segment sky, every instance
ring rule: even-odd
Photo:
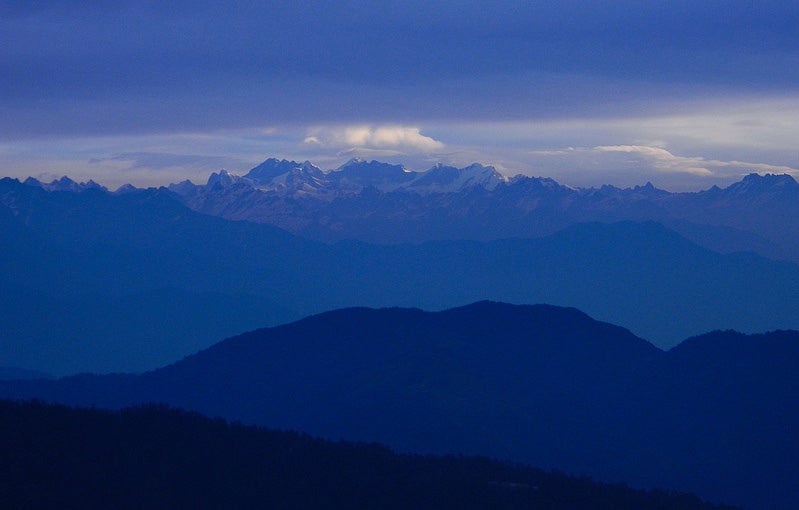
[[[128,182],[138,186],[162,185],[186,179],[201,183],[221,168],[241,175],[267,157],[307,160],[330,170],[355,157],[399,163],[419,172],[439,163],[461,166],[474,162],[494,165],[500,172],[550,177],[573,187],[652,184],[675,192],[728,185],[749,173],[789,173],[799,178],[799,1],[582,1],[432,2],[428,0],[271,2],[4,0],[0,2],[0,176],[94,180],[112,189]]]

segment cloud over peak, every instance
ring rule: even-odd
[[[305,140],[305,144],[314,144],[326,147],[343,149],[354,148],[374,149],[378,150],[388,149],[412,153],[439,151],[445,147],[443,143],[421,133],[420,129],[416,127],[400,126],[381,126],[357,125],[355,126],[320,127],[311,128]]]

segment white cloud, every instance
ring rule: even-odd
[[[597,146],[593,150],[601,153],[606,152],[613,152],[628,153],[646,160],[654,170],[668,172],[687,173],[702,176],[710,176],[714,173],[707,168],[709,162],[700,157],[684,157],[675,155],[665,149],[658,147],[635,145],[616,145],[612,146]]]
[[[380,126],[358,125],[356,126],[316,127],[309,130],[304,141],[308,144],[315,144],[325,147],[340,148],[344,149],[359,148],[380,150],[391,149],[406,152],[434,152],[444,149],[443,143],[421,133],[420,129],[416,127],[398,126]]]
[[[551,177],[565,184],[582,187],[604,185],[631,186],[649,182],[673,191],[705,189],[713,185],[725,186],[750,173],[786,173],[799,177],[799,154],[795,138],[799,128],[799,96],[776,98],[737,98],[680,105],[656,115],[640,113],[635,117],[597,117],[481,122],[418,121],[420,124],[382,123],[366,124],[268,125],[246,129],[185,133],[0,141],[0,175],[24,177],[28,175],[69,175],[79,181],[91,178],[112,188],[127,181],[139,185],[161,185],[187,178],[203,182],[210,171],[223,167],[241,174],[268,157],[309,160],[325,169],[332,169],[354,156],[401,164],[415,170],[425,170],[437,162],[462,166],[475,162],[491,164],[507,175],[522,174]]]
[[[789,151],[796,149],[796,133],[799,129],[799,96],[789,97],[760,99],[752,97],[711,101],[692,110],[686,108],[681,112],[673,114],[640,118],[629,118],[614,123],[619,129],[638,132],[639,136],[668,138],[672,147],[676,144],[701,147],[740,148],[747,150]]]
[[[678,156],[660,147],[633,145],[618,145],[616,146],[598,146],[592,150],[600,152],[619,152],[633,154],[650,162],[652,168],[659,171],[694,174],[700,176],[712,176],[717,173],[712,169],[746,169],[750,172],[765,173],[786,173],[795,175],[799,174],[798,170],[788,166],[746,162],[733,160],[725,161],[693,156]]]

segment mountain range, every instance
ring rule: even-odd
[[[799,491],[795,482],[799,456],[799,412],[793,403],[799,391],[799,377],[794,369],[799,356],[799,331],[780,331],[753,336],[723,330],[692,338],[665,352],[622,328],[595,320],[573,308],[483,302],[435,313],[399,308],[380,309],[350,308],[316,315],[293,323],[239,335],[164,368],[138,375],[76,376],[58,380],[0,382],[1,396],[115,408],[152,400],[215,416],[329,437],[381,442],[405,452],[481,454],[645,488],[659,487],[695,493],[704,498],[754,509],[790,509],[799,504]]]
[[[258,327],[273,325],[330,309],[354,306],[402,306],[438,310],[484,299],[521,303],[546,303],[579,308],[599,319],[619,324],[666,349],[685,338],[716,329],[730,328],[749,333],[799,327],[795,306],[799,299],[799,265],[748,253],[721,254],[699,246],[658,222],[577,223],[543,237],[487,241],[465,240],[383,245],[351,240],[328,243],[304,238],[268,224],[232,220],[193,211],[171,190],[123,188],[113,193],[93,185],[77,186],[62,179],[51,186],[0,178],[0,320],[0,366],[37,370],[59,375],[81,372],[141,371],[158,367],[211,345],[218,339]]]
[[[308,163],[269,159],[241,177],[220,170],[199,186],[187,181],[161,188],[139,189],[129,185],[112,192],[93,182],[0,179],[0,381],[0,396],[115,408],[155,400],[226,419],[299,430],[328,438],[383,442],[404,452],[488,455],[645,488],[663,487],[755,509],[797,507],[798,412],[791,405],[799,389],[794,369],[798,356],[799,302],[799,185],[789,176],[751,174],[732,186],[693,193],[670,193],[653,187],[572,189],[549,179],[504,175],[482,164],[461,168],[438,165],[426,172],[411,172],[399,165],[355,160],[328,172]],[[127,374],[51,378],[82,372]]]
[[[192,209],[208,214],[275,225],[308,238],[329,241],[356,239],[380,244],[465,239],[486,241],[514,237],[536,237],[549,234],[574,224],[587,222],[658,221],[708,249],[722,252],[753,251],[768,257],[799,261],[799,185],[790,175],[752,174],[723,189],[716,187],[694,193],[671,193],[648,184],[623,190],[609,185],[585,189],[568,187],[548,178],[523,176],[506,177],[490,166],[475,164],[462,168],[438,165],[424,172],[413,172],[399,165],[355,159],[327,173],[307,161],[303,163],[270,158],[240,177],[224,171],[212,174],[204,186],[186,181],[168,186]]]

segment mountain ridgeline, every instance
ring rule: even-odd
[[[518,303],[547,303],[578,308],[596,318],[622,325],[665,349],[688,337],[719,328],[748,332],[799,328],[795,305],[799,300],[799,264],[771,260],[752,253],[723,254],[701,247],[658,222],[577,223],[542,237],[492,240],[439,240],[415,244],[379,245],[352,239],[329,244],[301,237],[271,225],[202,214],[186,206],[187,197],[165,188],[140,190],[127,187],[111,193],[94,184],[78,185],[66,179],[45,185],[30,179],[24,183],[0,178],[0,305],[0,365],[64,375],[79,372],[131,372],[156,368],[211,345],[220,338],[335,308],[400,306],[439,310],[484,299]],[[469,170],[440,168],[438,173],[416,175],[388,165],[380,178],[402,187],[388,193],[363,182],[374,177],[360,162],[337,175],[339,186],[359,190],[350,198],[373,196],[376,219],[392,198],[457,200],[501,191],[511,185],[484,166]],[[440,191],[457,176],[461,191]],[[414,184],[428,186],[425,193],[402,191]],[[441,204],[441,218],[461,210]],[[241,189],[263,196],[273,196],[248,184]],[[241,182],[228,174],[216,175],[220,181]],[[374,232],[392,231],[383,224],[373,223]],[[303,204],[305,199],[297,196],[279,199]],[[346,195],[337,195],[326,203],[350,200]],[[197,193],[211,193],[218,184],[210,184]],[[335,171],[316,176],[328,183]],[[520,199],[537,200],[517,189]],[[248,203],[231,201],[229,210]],[[416,229],[413,221],[397,228]],[[220,184],[222,192],[238,188]]]
[[[4,452],[0,470],[0,507],[20,509],[196,508],[345,509],[427,509],[574,510],[588,508],[614,510],[710,510],[723,508],[702,502],[694,496],[657,491],[642,491],[476,457],[443,457],[398,455],[379,445],[322,441],[305,435],[244,426],[163,407],[143,406],[116,412],[73,409],[36,403],[21,404],[0,401],[0,451]]]
[[[399,165],[353,159],[334,171],[324,172],[309,162],[268,159],[241,177],[223,171],[212,174],[205,186],[185,182],[169,186],[191,208],[208,214],[271,224],[313,239],[328,241],[354,239],[381,244],[441,240],[468,239],[484,241],[515,237],[535,237],[550,234],[574,224],[587,222],[658,221],[706,248],[720,252],[753,251],[769,257],[799,261],[799,185],[790,175],[750,175],[724,189],[714,187],[698,193],[672,193],[647,185],[624,189],[608,185],[598,188],[574,189],[547,178],[523,176],[506,177],[491,167],[478,164],[457,168],[440,164],[424,172],[412,172]]]
[[[721,501],[753,509],[790,509],[799,504],[799,490],[793,478],[799,467],[799,410],[792,404],[799,393],[799,376],[794,369],[799,358],[799,332],[783,331],[754,335],[720,331],[690,339],[665,352],[620,327],[597,321],[572,308],[482,302],[434,313],[402,308],[377,309],[353,308],[319,314],[287,325],[253,331],[224,341],[169,366],[142,375],[78,376],[57,380],[0,382],[0,396],[16,398],[37,398],[70,404],[117,408],[154,401],[233,420],[307,432],[321,437],[380,442],[405,452],[460,453],[486,455],[642,487],[693,492],[710,501]]]

